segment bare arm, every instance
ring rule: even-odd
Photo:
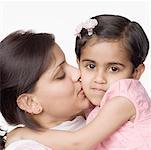
[[[99,142],[101,142],[114,132],[119,128],[132,117],[135,113],[135,109],[133,105],[127,98],[121,97],[116,97],[111,100],[105,104],[105,105],[100,111],[95,119],[85,127],[75,132],[66,132],[62,131],[50,130],[45,132],[41,132],[37,133],[38,132],[33,132],[32,136],[29,137],[39,142],[50,147],[55,150],[61,150],[59,149],[66,150],[70,149],[77,150],[89,150],[93,149],[94,145],[95,145]]]

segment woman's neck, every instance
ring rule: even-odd
[[[72,116],[69,118],[55,118],[48,116],[50,117],[42,115],[40,116],[35,116],[34,119],[45,129],[49,129],[57,126],[66,121],[70,121],[76,118],[77,115],[76,116]],[[77,114],[83,116],[85,114],[83,113],[79,113],[81,114]]]

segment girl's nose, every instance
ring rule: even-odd
[[[106,77],[104,73],[103,75],[102,71],[100,74],[100,72],[96,74],[94,82],[95,81],[97,83],[101,84],[105,84],[106,82]]]

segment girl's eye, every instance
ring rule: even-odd
[[[90,64],[86,65],[86,68],[90,69],[94,69],[95,67],[95,65],[93,64]]]
[[[119,68],[117,67],[111,67],[109,70],[112,72],[118,72],[119,70]]]

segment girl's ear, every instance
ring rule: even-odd
[[[132,76],[134,79],[139,80],[141,76],[145,69],[145,65],[144,64],[140,64],[137,68],[136,67]]]
[[[41,113],[43,109],[41,105],[36,99],[33,95],[25,93],[23,94],[21,94],[17,99],[17,104],[20,109],[25,111],[26,112],[30,113],[31,114],[39,114]]]

